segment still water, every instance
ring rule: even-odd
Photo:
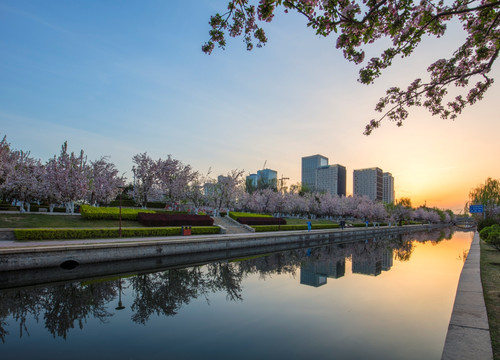
[[[2,359],[285,359],[440,359],[446,335],[460,273],[472,239],[472,233],[441,231],[418,233],[390,239],[375,239],[274,253],[143,274],[68,282],[35,287],[0,290],[0,354]]]

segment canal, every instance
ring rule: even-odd
[[[143,271],[96,277],[0,289],[0,351],[2,358],[32,359],[257,359],[440,359],[447,331],[459,277],[473,234],[444,229],[386,238],[374,238],[337,244],[275,252],[271,249],[263,254],[193,265],[162,268],[158,271]]]

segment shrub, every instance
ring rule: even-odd
[[[238,218],[241,217],[265,217],[269,218],[273,216],[272,215],[260,214],[249,213],[239,212],[229,212],[229,217],[237,221]]]
[[[498,224],[494,224],[494,225],[487,227],[483,228],[480,233],[481,238],[486,242],[492,245],[499,250],[500,250],[500,225]]]
[[[165,209],[166,205],[166,203],[164,202],[147,202],[146,205],[147,208],[164,209]]]
[[[109,207],[95,207],[87,205],[82,205],[80,211],[83,218],[88,219],[96,220],[109,219],[118,220],[120,216],[119,214],[120,212],[119,208]],[[153,210],[133,209],[127,208],[122,208],[121,211],[122,215],[121,216],[123,220],[137,220],[137,215],[139,212],[146,213],[154,213],[156,212]]]
[[[142,225],[147,226],[181,226],[185,225],[196,226],[212,226],[214,220],[210,217],[206,215],[199,215],[177,214],[169,214],[157,213],[153,214],[140,212],[138,215],[138,220]]]
[[[477,230],[477,231],[481,232],[481,230],[487,227],[497,224],[499,224],[499,221],[495,219],[489,218],[478,221]]]
[[[247,225],[286,225],[286,220],[282,218],[266,217],[239,217],[237,220],[239,223]]]
[[[10,204],[6,203],[8,204],[0,204],[0,211],[18,211],[21,209],[17,206],[14,206]]]
[[[20,241],[33,240],[77,239],[108,238],[119,238],[119,230],[115,228],[108,229],[14,229],[15,238]],[[122,237],[142,237],[165,236],[172,236],[181,235],[181,227],[170,227],[168,228],[126,228],[122,229]],[[218,234],[221,228],[214,226],[209,227],[193,227],[191,230],[193,235],[210,234]]]
[[[188,214],[188,212],[186,211],[181,211],[163,210],[154,210],[154,213],[167,214]],[[205,215],[200,213],[199,215]]]
[[[307,225],[280,225],[282,226],[274,225],[262,225],[258,226],[252,226],[255,230],[255,232],[260,232],[281,231],[305,230],[308,229]],[[332,229],[341,227],[337,224],[312,224],[312,230],[325,229]]]
[[[123,200],[122,198],[122,207],[136,207],[138,206],[134,200]],[[118,200],[114,200],[109,203],[110,208],[111,207],[116,207],[120,206],[120,201]]]
[[[479,231],[480,237],[481,239],[486,240],[488,237],[491,231],[493,231],[496,226],[499,226],[496,224],[490,226],[482,228],[483,229]]]

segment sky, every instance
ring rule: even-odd
[[[300,15],[278,11],[273,22],[264,25],[269,41],[265,47],[248,52],[242,39],[230,39],[225,50],[215,49],[211,56],[204,54],[200,48],[208,39],[210,16],[227,8],[227,0],[170,1],[166,0],[131,1],[91,0],[58,1],[54,0],[0,0],[0,132],[15,149],[30,151],[32,156],[45,161],[59,152],[63,142],[68,141],[69,150],[78,153],[82,148],[90,161],[106,155],[131,182],[132,156],[145,152],[154,159],[173,157],[214,178],[233,169],[254,173],[265,166],[288,178],[287,186],[301,181],[301,157],[318,154],[328,157],[330,164],[341,164],[347,168],[347,195],[352,194],[352,173],[354,169],[378,167],[394,176],[396,198],[409,197],[414,206],[427,205],[459,212],[463,209],[471,189],[485,182],[488,177],[500,178],[497,156],[500,152],[499,86],[495,83],[482,101],[464,111],[455,121],[443,120],[422,109],[413,109],[402,128],[387,120],[369,136],[362,135],[365,125],[380,114],[374,111],[376,103],[390,86],[406,86],[417,77],[427,78],[426,68],[435,60],[450,57],[466,36],[458,23],[451,23],[443,38],[427,37],[410,58],[398,59],[370,87],[357,82],[359,67],[345,60],[341,51],[335,48],[336,37],[319,38]],[[366,59],[375,56],[389,43],[384,38],[368,50]],[[490,75],[499,79],[500,68],[496,63]]]

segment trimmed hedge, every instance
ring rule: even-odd
[[[351,227],[366,227],[366,224],[364,223],[355,223],[351,224]],[[388,226],[388,223],[378,223],[377,227],[378,226]],[[373,223],[369,223],[368,226],[369,227],[373,227],[374,225]]]
[[[147,208],[164,209],[165,209],[167,204],[164,202],[147,202],[146,205]]]
[[[123,200],[122,198],[122,207],[136,207],[138,206],[135,200]],[[119,207],[120,205],[120,201],[118,200],[112,200],[114,201],[110,201],[109,206],[112,207]]]
[[[206,215],[198,215],[176,214],[168,214],[158,213],[154,214],[146,213],[138,213],[138,220],[142,225],[147,226],[181,226],[185,225],[194,226],[212,226],[214,221],[212,218]]]
[[[286,225],[286,220],[282,218],[266,217],[240,217],[236,219],[239,223],[247,225]]]
[[[118,220],[120,216],[119,213],[120,208],[108,207],[95,207],[87,205],[82,205],[80,208],[80,212],[83,218],[95,220],[108,219]],[[156,212],[153,210],[133,209],[127,208],[121,208],[121,214],[122,220],[137,220],[137,215],[139,212],[144,213],[154,213]]]
[[[308,230],[308,225],[280,225],[282,226],[274,225],[265,225],[261,226],[250,226],[255,229],[255,232],[261,232],[282,231],[306,230]],[[341,227],[337,224],[312,224],[312,230],[325,229],[335,229]]]
[[[9,204],[0,204],[0,211],[18,211],[20,210],[18,206],[14,206]]]
[[[228,216],[237,221],[238,218],[243,217],[256,217],[263,218],[261,217],[268,218],[272,218],[272,215],[260,214],[249,213],[239,212],[229,212]]]
[[[115,238],[119,238],[119,230],[114,228],[112,229],[106,229],[101,229],[14,229],[15,236],[18,241],[37,240],[75,239]],[[172,227],[168,228],[122,228],[122,237],[142,237],[165,236],[172,236],[181,235],[181,227]],[[220,228],[215,226],[208,227],[193,227],[191,230],[192,235],[216,234],[220,234]]]

